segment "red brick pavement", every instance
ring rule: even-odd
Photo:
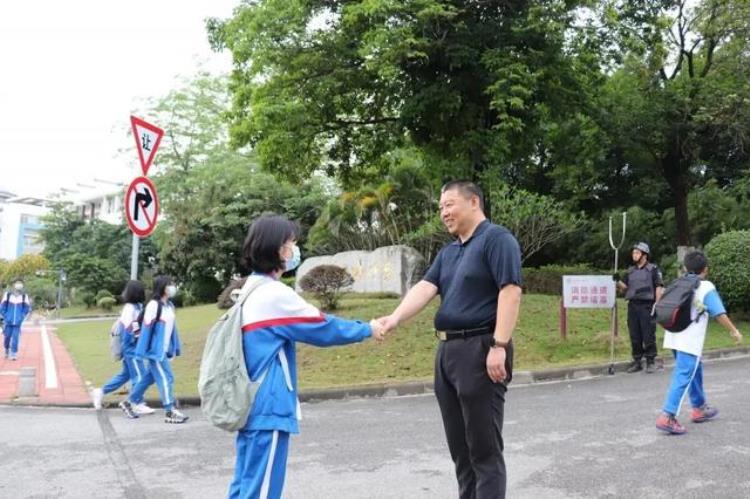
[[[51,349],[53,355],[57,386],[47,387],[44,352],[42,337],[42,326],[33,325],[24,325],[22,329],[17,362],[0,357],[0,403],[13,403],[11,402],[58,405],[75,405],[86,404],[91,401],[81,376],[77,371],[70,355],[56,334],[54,327],[46,326]],[[22,367],[36,367],[36,397],[18,399],[19,377]],[[54,377],[50,376],[52,382]]]

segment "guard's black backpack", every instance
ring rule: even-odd
[[[657,323],[670,332],[680,332],[684,330],[693,322],[691,318],[691,309],[693,304],[694,294],[700,283],[700,276],[693,274],[687,274],[673,281],[665,290],[660,300],[656,303],[654,311],[654,316]]]

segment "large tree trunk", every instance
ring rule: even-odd
[[[683,157],[678,143],[670,147],[670,151],[662,161],[662,167],[664,176],[671,189],[677,233],[677,246],[690,246],[691,242],[688,207],[688,194],[689,190],[688,179],[688,170],[689,160]]]

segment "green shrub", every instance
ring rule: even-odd
[[[709,278],[716,286],[726,307],[731,310],[750,311],[750,230],[726,232],[714,237],[706,247],[706,253],[709,260]]]
[[[111,296],[105,296],[96,301],[98,307],[108,312],[112,310],[116,304],[115,298]]]
[[[352,277],[344,268],[333,265],[320,265],[310,270],[300,281],[300,286],[303,291],[310,292],[319,300],[322,309],[327,310],[335,310],[337,307],[344,290],[351,285],[354,281]]]
[[[526,293],[553,295],[562,295],[562,277],[565,275],[596,275],[607,274],[607,271],[597,270],[585,265],[568,266],[556,265],[549,265],[537,268],[523,268],[523,286]]]
[[[24,292],[32,299],[35,308],[51,309],[56,305],[57,297],[57,285],[55,281],[45,277],[35,277],[26,280]]]
[[[296,276],[291,276],[289,277],[282,277],[280,280],[282,283],[292,288],[293,290],[295,287]]]
[[[94,293],[88,291],[85,291],[77,293],[76,298],[76,302],[83,304],[88,308],[92,308],[96,303],[96,297]]]
[[[114,295],[109,290],[103,289],[99,291],[98,291],[95,297],[95,301],[98,303],[101,299],[106,297],[113,298],[114,298]]]
[[[183,290],[188,292],[193,296],[197,303],[214,303],[222,290],[221,284],[214,277],[200,276],[190,281],[184,286]]]

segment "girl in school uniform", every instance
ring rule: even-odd
[[[131,391],[144,376],[149,375],[147,369],[140,360],[135,359],[135,349],[140,329],[139,319],[145,299],[145,291],[142,283],[131,279],[126,285],[121,296],[124,305],[120,317],[114,326],[120,339],[122,352],[122,370],[100,388],[93,388],[92,393],[93,404],[96,410],[101,409],[103,397],[107,394],[115,391],[128,382],[131,384]],[[155,412],[142,401],[132,407],[138,415],[147,415]]]
[[[138,418],[134,406],[143,401],[144,393],[151,382],[156,383],[165,412],[165,423],[183,424],[189,418],[175,408],[174,379],[170,359],[180,355],[180,341],[175,319],[175,308],[170,299],[176,295],[177,287],[169,276],[160,276],[155,279],[153,297],[145,307],[141,330],[135,349],[135,357],[144,363],[151,378],[145,376],[136,385],[128,398],[119,404],[128,418]]]
[[[280,498],[284,483],[290,434],[299,433],[298,422],[301,416],[297,393],[296,341],[323,347],[359,342],[371,336],[379,340],[383,338],[382,327],[376,322],[367,323],[343,319],[322,313],[279,280],[282,273],[295,269],[300,264],[300,251],[296,244],[299,233],[298,227],[284,217],[264,214],[251,225],[241,253],[252,272],[244,286],[249,287],[260,281],[259,287],[249,295],[242,308],[244,360],[251,380],[260,384],[245,427],[239,431],[236,440],[237,457],[234,476],[229,491],[229,498]]]

